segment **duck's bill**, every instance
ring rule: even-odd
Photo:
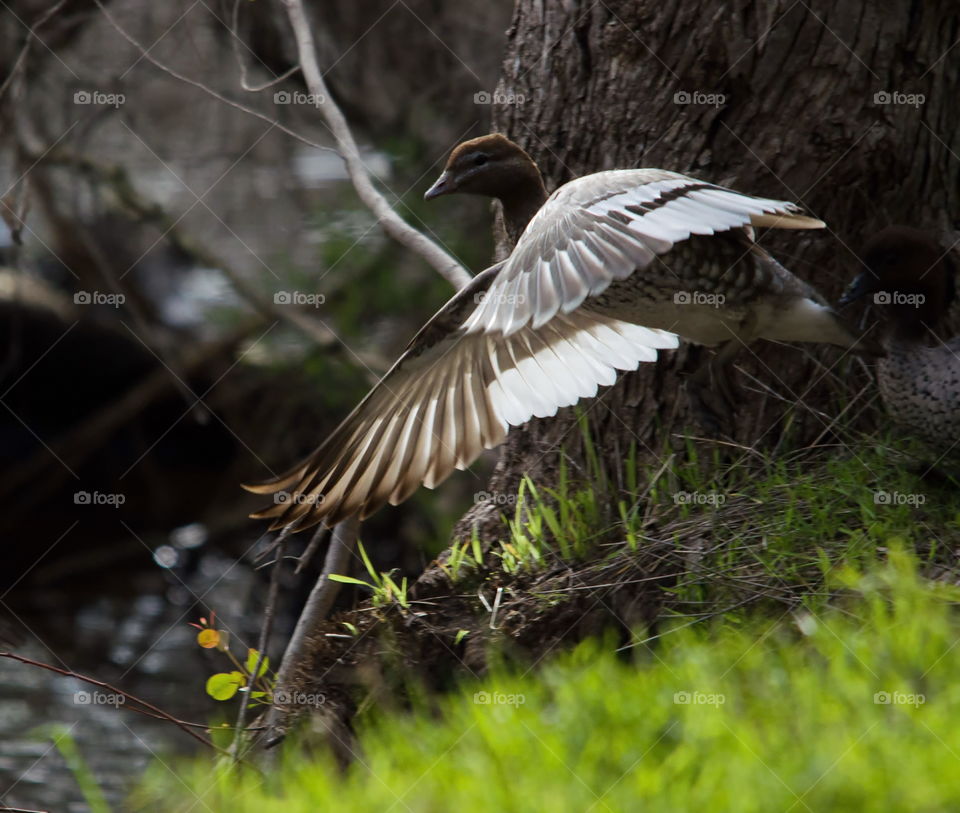
[[[448,172],[444,171],[437,180],[427,191],[424,196],[424,200],[430,200],[443,195],[455,191],[453,182]]]
[[[845,306],[865,296],[873,291],[873,275],[867,272],[864,272],[857,276],[851,283],[838,301],[838,305],[841,307]]]

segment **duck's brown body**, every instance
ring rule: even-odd
[[[685,340],[710,347],[740,339],[745,344],[759,337],[775,341],[820,341],[846,346],[851,344],[851,334],[814,290],[785,269],[741,232],[706,237],[693,237],[681,243],[645,272],[614,283],[590,303],[591,308],[623,320],[678,333]]]
[[[508,429],[535,417],[546,417],[616,381],[617,373],[656,359],[659,350],[676,348],[680,337],[703,344],[741,346],[757,339],[826,342],[849,348],[859,342],[810,286],[793,276],[753,242],[753,227],[808,229],[824,226],[786,202],[748,196],[675,173],[654,169],[617,170],[576,178],[547,197],[539,171],[525,151],[496,133],[459,145],[426,198],[460,191],[501,199],[508,235],[517,242],[509,258],[478,275],[449,301],[414,338],[399,361],[314,454],[284,475],[249,489],[261,493],[288,492],[278,504],[257,514],[298,531],[321,521],[331,524],[355,513],[364,518],[386,502],[400,503],[422,484],[432,487],[504,439]]]

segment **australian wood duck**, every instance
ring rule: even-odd
[[[841,305],[866,296],[885,313],[887,323],[881,339],[887,354],[877,362],[877,379],[882,398],[892,418],[945,454],[960,456],[960,337],[944,338],[942,322],[955,295],[955,279],[948,262],[948,253],[926,232],[903,226],[893,226],[875,235],[864,247],[862,259],[867,268],[853,281],[841,300]]]
[[[451,193],[472,193],[501,199],[508,235],[517,242],[508,258],[482,272],[448,301],[416,335],[395,365],[313,454],[283,475],[248,490],[285,495],[276,504],[252,516],[272,519],[274,528],[290,525],[297,531],[323,521],[329,525],[356,513],[364,518],[387,502],[400,503],[422,484],[432,488],[504,440],[509,428],[595,395],[599,385],[613,385],[619,372],[656,359],[658,350],[678,347],[678,337],[706,345],[747,344],[757,339],[823,342],[851,348],[858,340],[811,287],[793,275],[753,242],[753,227],[811,229],[824,227],[792,203],[750,196],[658,168],[604,171],[576,179],[547,196],[538,167],[521,148],[498,133],[466,142],[454,149],[440,178],[424,196],[428,199]]]

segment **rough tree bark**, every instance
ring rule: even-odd
[[[829,224],[827,231],[764,233],[759,239],[786,265],[833,301],[860,266],[856,253],[866,235],[893,222],[939,230],[947,248],[957,237],[949,214],[958,212],[960,137],[956,109],[960,88],[960,9],[906,0],[853,0],[840,4],[825,2],[695,0],[667,3],[650,0],[569,0],[563,3],[517,0],[497,93],[525,101],[495,107],[494,127],[519,142],[538,162],[551,189],[577,175],[610,168],[643,166],[675,169],[749,193],[798,201]],[[734,421],[722,433],[739,444],[770,447],[781,441],[788,425],[792,444],[832,436],[831,420],[865,379],[860,362],[836,348],[759,344],[739,354],[735,382],[744,394]],[[651,456],[662,455],[664,441],[677,444],[682,433],[702,434],[683,394],[683,378],[711,351],[686,346],[639,370],[585,405],[600,452],[615,477],[622,469],[622,455],[634,441]],[[488,491],[513,494],[523,473],[548,486],[554,480],[561,446],[575,468],[583,456],[571,409],[553,420],[535,420],[510,433]],[[502,532],[498,506],[487,502],[468,512],[455,530],[461,538],[478,526],[482,539],[496,539]],[[856,414],[873,395],[869,392],[847,415]]]
[[[679,170],[751,193],[800,201],[831,226],[826,232],[761,233],[762,245],[833,300],[860,266],[855,253],[866,235],[894,221],[940,230],[947,242],[956,238],[947,212],[957,211],[960,134],[953,112],[960,79],[951,48],[960,34],[960,9],[937,13],[910,0],[851,0],[836,8],[828,2],[683,0],[670,4],[648,0],[517,0],[497,94],[524,98],[524,104],[495,107],[495,127],[521,143],[537,159],[551,188],[583,173],[617,167],[656,166]],[[348,618],[360,631],[354,640],[317,632],[294,681],[301,692],[324,692],[326,723],[340,737],[348,728],[357,681],[378,692],[390,685],[391,663],[382,652],[400,653],[406,675],[418,667],[439,685],[450,668],[480,672],[486,665],[486,644],[494,637],[536,660],[563,642],[618,625],[627,631],[655,624],[678,566],[655,541],[630,557],[600,558],[575,572],[564,563],[510,580],[496,569],[478,585],[485,596],[504,585],[496,632],[478,609],[474,583],[453,585],[441,567],[429,567],[416,586],[422,612],[355,613]],[[766,344],[741,353],[736,380],[743,392],[735,423],[725,429],[735,443],[768,447],[831,436],[831,422],[867,381],[861,363],[832,348],[782,347]],[[710,352],[687,346],[633,373],[586,405],[596,446],[615,483],[632,443],[653,459],[697,426],[683,393],[683,376]],[[488,490],[511,496],[524,472],[544,486],[554,481],[561,448],[573,467],[583,466],[584,454],[571,409],[558,417],[512,429]],[[467,514],[454,533],[464,538],[474,525],[487,543],[502,536],[501,504],[490,500]],[[924,104],[878,103],[876,93],[924,94]],[[570,599],[555,604],[528,600],[568,589]],[[874,396],[870,386],[846,415],[852,415]]]

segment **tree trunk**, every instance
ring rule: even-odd
[[[960,210],[957,180],[960,133],[954,111],[960,92],[958,8],[905,0],[851,0],[846,3],[726,0],[619,0],[517,1],[497,93],[523,102],[495,106],[494,127],[519,143],[537,160],[550,189],[585,173],[621,167],[659,167],[683,172],[748,193],[796,201],[829,224],[825,231],[760,233],[758,238],[781,262],[833,301],[861,265],[855,254],[866,236],[890,223],[905,223],[942,232],[947,247],[957,239],[948,213]],[[733,379],[742,396],[733,422],[721,430],[728,440],[754,448],[843,439],[832,419],[845,410],[846,421],[863,412],[874,396],[861,362],[835,347],[779,346],[763,341],[738,354]],[[584,405],[600,455],[614,479],[623,471],[622,458],[633,442],[651,461],[682,442],[683,434],[703,435],[683,393],[683,378],[713,351],[686,345],[631,374]],[[571,408],[554,419],[536,420],[511,431],[488,490],[513,495],[523,473],[545,486],[554,482],[562,448],[574,470],[585,459]],[[475,526],[487,541],[502,535],[501,506],[487,502],[468,512],[455,531],[462,538]]]

